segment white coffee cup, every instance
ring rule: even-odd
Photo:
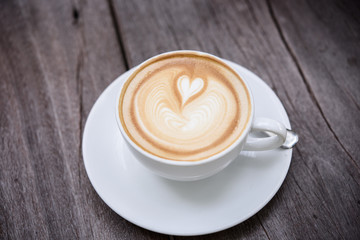
[[[252,94],[248,84],[246,83],[246,79],[242,77],[234,70],[244,82],[249,93],[251,106],[250,119],[246,124],[245,129],[241,135],[237,139],[234,143],[221,152],[206,159],[195,161],[178,161],[161,158],[150,153],[144,150],[131,140],[124,129],[120,120],[119,113],[119,100],[123,84],[116,100],[116,119],[121,133],[127,145],[137,160],[154,173],[158,175],[169,179],[183,181],[190,181],[202,179],[213,175],[221,171],[235,159],[236,159],[242,150],[255,151],[271,150],[279,147],[285,142],[287,133],[286,127],[281,123],[275,120],[264,118],[254,118],[254,103]],[[169,54],[189,52],[204,56],[211,56],[231,68],[228,64],[221,59],[211,54],[195,51],[182,50],[164,53],[153,57],[142,63],[136,68],[141,68],[141,66],[154,59],[164,55]],[[247,140],[250,132],[255,131],[271,133],[271,136],[263,138],[256,138],[252,137],[251,141]]]

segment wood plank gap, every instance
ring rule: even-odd
[[[118,24],[118,20],[112,0],[108,0],[108,4],[111,16],[112,21],[114,26],[116,35],[120,48],[121,53],[120,53],[123,59],[125,66],[126,70],[129,70],[129,64],[127,58],[126,49],[125,51],[124,43],[122,38],[120,25]]]
[[[81,186],[81,170],[80,161],[82,158],[82,141],[83,123],[82,125],[83,117],[83,81],[81,77],[80,76],[80,72],[83,65],[84,59],[84,57],[83,48],[81,47],[78,57],[77,61],[76,70],[76,79],[78,87],[79,101],[79,132],[79,153],[78,170],[79,186]]]
[[[261,219],[260,219],[258,214],[257,213],[256,217],[258,220],[260,224],[268,239],[270,240],[270,239],[269,235],[264,226],[262,223]]]
[[[358,170],[360,170],[360,168],[357,164],[355,160],[349,152],[341,142],[335,132],[332,128],[325,115],[318,101],[315,96],[314,92],[313,92],[309,83],[300,65],[300,64],[291,48],[287,41],[285,37],[278,21],[273,10],[270,0],[266,0],[266,3],[268,7],[270,15],[273,21],[281,39],[284,45],[295,65],[298,71],[313,102],[314,102],[326,124],[329,129],[334,136],[336,140],[339,144],[340,146],[349,157]]]

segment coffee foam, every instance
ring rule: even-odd
[[[119,105],[120,119],[125,130],[131,139],[140,147],[154,155],[167,159],[182,161],[195,161],[207,158],[221,152],[235,142],[243,131],[249,119],[250,113],[250,98],[243,82],[230,68],[215,59],[191,54],[177,54],[164,57],[144,65],[132,74],[123,88]]]

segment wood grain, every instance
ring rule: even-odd
[[[92,188],[85,171],[81,155],[81,144],[82,130],[87,115],[96,99],[106,86],[121,73],[126,71],[108,3],[99,1],[82,1],[78,2],[66,1],[7,1],[1,3],[0,12],[0,35],[1,113],[0,117],[1,127],[0,197],[1,201],[0,216],[0,239],[138,239],[161,238],[161,236],[142,229],[124,220],[103,203]]]
[[[272,13],[273,20],[277,22],[278,28],[289,51],[299,70],[300,74],[321,114],[340,145],[359,168],[360,166],[360,137],[360,96],[359,92],[360,86],[359,76],[360,72],[360,64],[358,59],[360,55],[360,3],[353,1],[337,1],[332,4],[327,1],[298,1],[295,5],[285,1],[275,1],[270,6]]]
[[[295,130],[300,133],[300,141],[294,152],[293,165],[291,166],[286,182],[273,200],[251,220],[220,234],[204,237],[208,239],[219,239],[221,236],[243,236],[247,228],[251,228],[250,234],[246,238],[263,238],[265,236],[270,239],[302,239],[334,238],[352,239],[360,235],[359,227],[360,176],[356,161],[353,160],[360,155],[357,140],[352,143],[358,130],[359,111],[356,109],[356,97],[345,96],[344,91],[335,92],[334,89],[342,80],[334,81],[328,76],[337,61],[315,51],[316,41],[322,41],[323,37],[317,35],[316,29],[312,29],[313,39],[309,35],[307,41],[312,43],[308,45],[295,44],[297,40],[291,31],[312,25],[310,28],[323,28],[322,21],[330,21],[331,15],[324,14],[321,18],[312,16],[313,13],[305,7],[299,7],[293,3],[287,3],[287,8],[282,9],[281,6],[286,4],[277,1],[275,6],[265,1],[165,1],[158,5],[155,1],[115,1],[125,52],[130,66],[134,66],[149,57],[165,51],[188,48],[208,52],[235,61],[255,72],[269,84],[282,100]],[[341,39],[332,39],[332,35],[340,35],[344,28],[339,28],[339,25],[325,31],[332,31],[328,42],[334,41],[339,45],[351,42],[357,50],[353,52],[338,50],[343,57],[351,58],[353,53],[358,51],[357,43],[357,35],[348,34]],[[351,86],[354,96],[359,82],[356,80],[359,76],[358,67],[348,71],[340,65],[337,73],[348,82],[342,87]],[[327,69],[320,68],[313,62],[329,65]],[[356,21],[349,22],[348,28],[352,29]],[[341,14],[336,17],[341,22],[345,16]],[[283,36],[293,37],[292,42]],[[153,25],[156,25],[156,31],[151,31]],[[286,19],[290,15],[293,19],[291,21]],[[307,66],[306,70],[302,68],[302,64]]]
[[[191,49],[205,51],[241,64],[257,74],[270,85],[282,101],[289,115],[292,126],[300,135],[300,141],[294,151],[291,168],[283,185],[270,203],[257,214],[241,224],[218,233],[195,237],[190,239],[360,239],[360,141],[358,137],[360,133],[360,70],[359,66],[360,46],[359,3],[354,1],[301,1],[193,0],[175,1],[113,0],[15,1],[5,0],[0,3],[0,239],[181,239],[186,237],[168,236],[145,230],[130,223],[115,213],[99,198],[87,178],[81,154],[82,131],[88,114],[94,102],[107,85],[124,71],[161,52],[180,49]]]

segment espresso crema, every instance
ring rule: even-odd
[[[119,114],[121,123],[128,136],[140,147],[146,151],[161,158],[180,161],[196,161],[208,158],[226,149],[237,140],[244,130],[249,120],[251,109],[250,96],[242,79],[229,67],[213,57],[184,52],[160,56],[145,63],[133,73],[125,84],[120,95],[119,104]]]

